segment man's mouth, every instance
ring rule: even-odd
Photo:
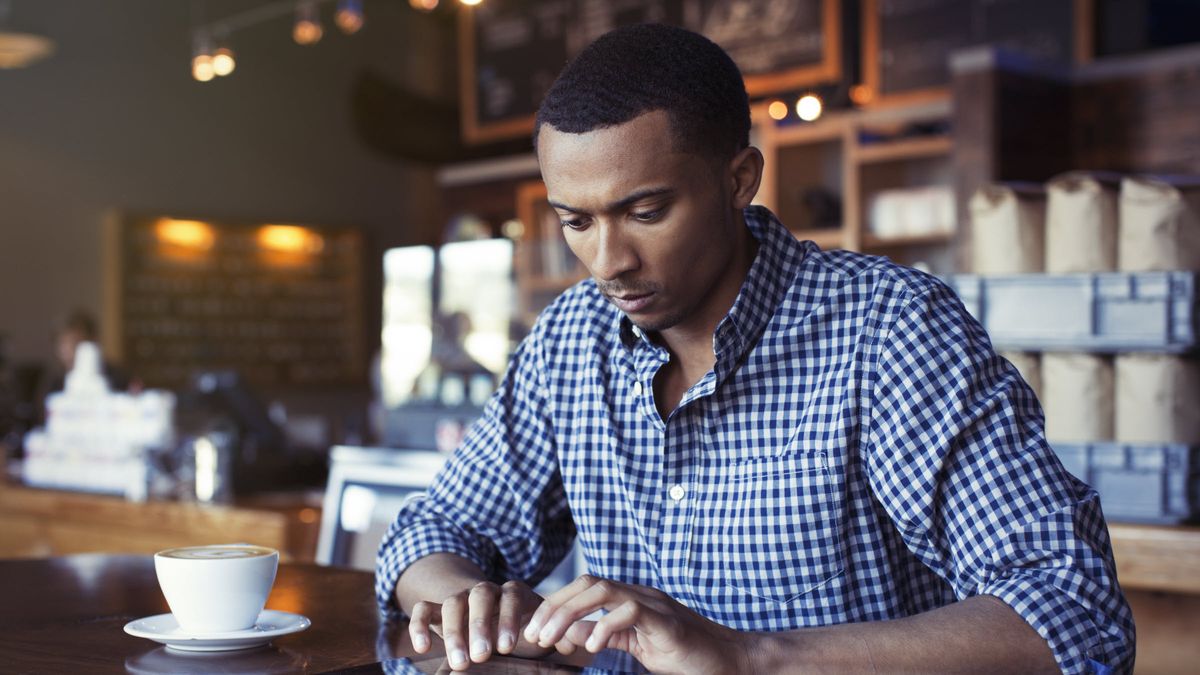
[[[627,314],[635,313],[645,308],[650,302],[653,296],[652,292],[646,293],[629,293],[621,295],[608,295],[609,298],[619,309]]]

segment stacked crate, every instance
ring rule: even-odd
[[[971,200],[974,273],[950,279],[969,311],[984,324],[998,350],[1014,363],[1037,393],[1046,412],[1046,436],[1069,470],[1099,490],[1106,514],[1113,520],[1167,523],[1188,521],[1200,514],[1200,363],[1197,359],[1197,272],[1200,268],[1200,179],[1128,177],[1075,172],[1055,178],[1046,185],[994,185],[980,190]]]

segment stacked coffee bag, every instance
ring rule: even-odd
[[[979,189],[970,201],[974,271],[980,275],[1072,275],[1092,273],[1200,270],[1200,177],[1153,177],[1074,172],[1054,178],[1046,184],[998,184]],[[1045,412],[1047,439],[1053,444],[1115,441],[1124,444],[1170,444],[1200,445],[1200,364],[1193,355],[1115,350],[1104,353],[1078,351],[1002,352],[1018,369],[1040,397]]]

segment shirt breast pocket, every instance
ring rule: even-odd
[[[726,487],[729,491],[724,530],[718,549],[722,551],[727,584],[755,597],[780,603],[788,603],[824,584],[843,571],[840,528],[843,506],[825,453],[792,452],[783,455],[754,459],[734,464]]]

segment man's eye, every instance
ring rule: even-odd
[[[562,218],[560,221],[562,226],[575,230],[581,230],[587,227],[587,221],[583,219],[573,218]]]
[[[662,208],[650,211],[640,211],[632,213],[633,218],[642,222],[651,222],[658,219],[661,215],[663,211]]]

